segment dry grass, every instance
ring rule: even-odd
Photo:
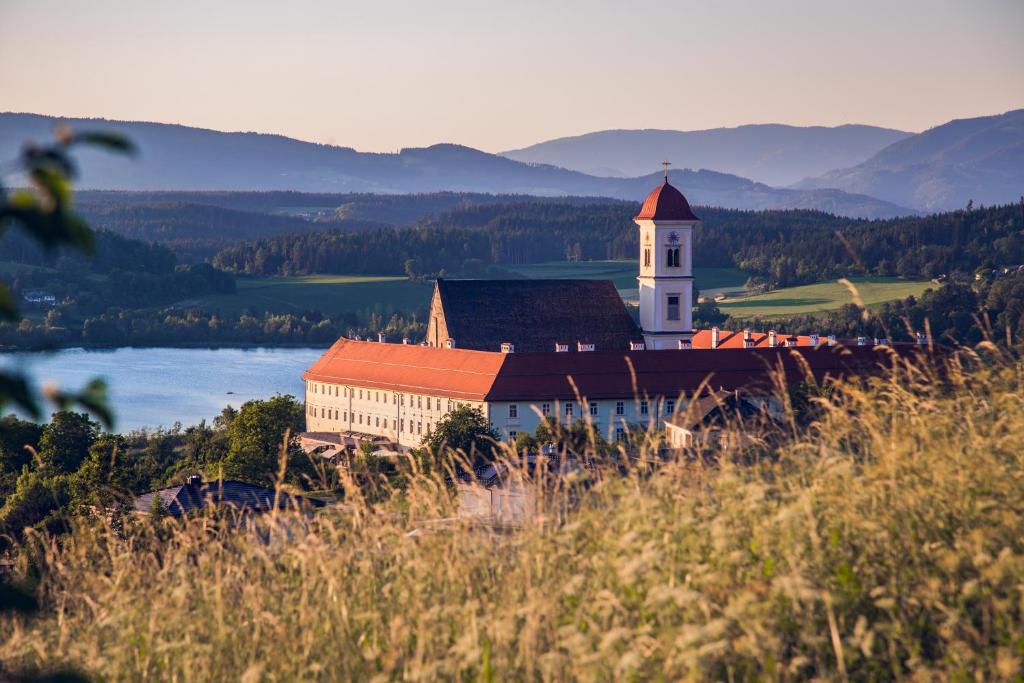
[[[548,512],[514,533],[462,526],[409,536],[420,520],[450,516],[453,502],[438,479],[415,477],[402,504],[354,504],[304,522],[288,514],[272,520],[266,537],[205,519],[170,525],[159,534],[142,529],[123,537],[101,526],[83,527],[63,542],[42,539],[28,552],[41,566],[46,617],[0,624],[0,661],[19,666],[73,663],[111,680],[198,680],[673,679],[1019,679],[1024,648],[1024,405],[1021,362],[1008,358],[971,372],[954,365],[944,382],[906,366],[865,388],[848,388],[831,401],[815,426],[789,429],[772,457],[751,465],[724,461],[713,467],[682,458],[655,469],[602,477],[565,513],[566,496],[555,495]]]

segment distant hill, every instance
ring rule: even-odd
[[[830,172],[798,184],[797,188],[835,188],[854,193],[863,193],[922,211],[931,212],[961,208],[970,200],[988,205],[1011,202],[1024,195],[1024,108],[994,116],[955,120],[892,144],[859,165]]]
[[[846,125],[835,127],[801,127],[777,124],[765,124],[694,131],[656,130],[609,130],[551,140],[520,149],[504,152],[503,156],[523,162],[550,164],[595,175],[628,177],[650,173],[665,158],[681,167],[704,168],[737,175],[775,186],[787,186],[808,177],[861,162],[877,151],[912,134],[902,131],[863,125]]]
[[[542,196],[598,196],[634,200],[641,199],[659,180],[658,173],[632,178],[599,177],[548,165],[529,164],[453,144],[405,149],[396,154],[361,153],[349,148],[309,143],[274,135],[251,133],[227,133],[167,124],[118,122],[95,119],[59,119],[77,129],[117,130],[130,136],[142,150],[139,159],[129,160],[84,149],[81,155],[81,188],[131,190],[290,190],[313,192],[425,193],[443,191],[520,194]],[[778,189],[733,175],[704,171],[675,171],[672,178],[695,204],[747,209],[817,208],[848,216],[876,218],[910,213],[909,209],[863,196],[846,196],[843,192]],[[33,114],[0,114],[0,159],[13,158],[26,139],[48,139],[57,119]]]

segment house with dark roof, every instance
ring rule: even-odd
[[[170,516],[180,517],[213,509],[231,509],[246,513],[262,513],[275,509],[310,509],[324,506],[322,501],[302,496],[295,496],[288,493],[235,480],[220,480],[203,482],[201,475],[190,476],[186,483],[143,494],[135,498],[132,508],[139,513],[151,513],[156,503],[155,499],[159,497],[162,507]]]
[[[699,221],[681,192],[670,184],[666,180],[648,195],[635,219],[640,232],[639,293],[639,325],[633,320],[612,282],[573,280],[438,280],[434,289],[426,338],[419,344],[359,341],[341,338],[304,373],[307,429],[315,433],[334,433],[361,441],[385,437],[402,448],[415,447],[451,411],[464,404],[479,409],[505,438],[514,439],[521,432],[534,430],[542,420],[587,421],[609,439],[616,439],[638,424],[659,427],[697,398],[719,392],[768,393],[776,376],[792,383],[873,373],[892,363],[892,357],[912,353],[930,346],[894,346],[883,340],[839,340],[832,336],[692,329],[693,274],[692,234]]]

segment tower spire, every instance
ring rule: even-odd
[[[669,176],[669,168],[672,162],[666,160],[660,163],[664,166],[664,176],[665,182],[668,182]]]

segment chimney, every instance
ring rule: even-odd
[[[860,346],[864,346],[868,344],[868,342],[867,338],[863,336],[859,336],[858,338],[857,336],[857,345]]]
[[[827,342],[828,346],[832,347],[836,346],[837,341],[836,337],[833,333],[832,335],[828,335],[827,340]]]
[[[809,337],[809,342],[812,347],[816,347],[819,346],[820,338],[818,334],[810,334]]]
[[[501,352],[507,354],[514,353],[514,344],[510,342],[502,342],[500,346]]]
[[[595,350],[595,345],[592,343],[586,343],[579,341],[577,343],[577,350],[580,352],[591,352]]]
[[[630,351],[641,351],[645,350],[646,346],[645,342],[641,341],[630,341]]]
[[[777,334],[775,330],[769,330],[768,335],[768,341],[769,347],[773,348],[777,347],[778,343],[778,339]]]
[[[403,337],[402,340],[402,344],[404,345],[408,345],[410,342],[410,338],[408,337]]]
[[[448,338],[445,343],[445,347],[449,349],[452,349],[456,347],[455,339],[451,338]]]
[[[379,331],[378,336],[378,342],[381,343],[386,343],[386,337],[385,333]]]
[[[717,349],[719,345],[720,341],[720,331],[717,326],[711,329],[711,349]]]
[[[555,342],[555,352],[564,353],[569,351],[569,345],[566,343]]]
[[[189,486],[196,488],[200,487],[202,484],[202,475],[197,474],[189,476],[187,482]]]
[[[743,330],[743,342],[744,348],[753,348],[754,344],[752,337],[751,332],[749,328]]]
[[[692,349],[692,339],[680,339],[678,342],[678,350],[688,350]]]

